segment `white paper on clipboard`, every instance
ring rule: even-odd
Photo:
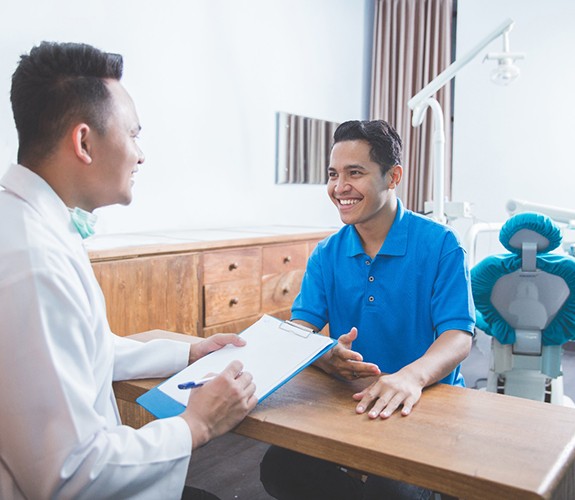
[[[210,374],[220,373],[233,359],[243,362],[243,370],[252,374],[256,389],[255,396],[261,401],[296,374],[334,346],[336,341],[326,336],[317,334],[306,328],[288,321],[283,321],[268,315],[264,316],[239,335],[247,341],[244,347],[227,346],[200,359],[158,386],[159,390],[183,405],[187,404],[190,389],[184,390],[178,388],[178,384],[200,379]]]

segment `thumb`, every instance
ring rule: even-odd
[[[353,341],[357,340],[357,336],[358,332],[356,327],[352,327],[350,331],[347,333],[340,336],[338,340],[341,343],[347,348],[350,349]]]

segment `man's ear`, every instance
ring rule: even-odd
[[[401,181],[403,172],[403,169],[401,165],[395,165],[389,170],[390,176],[390,180],[388,185],[389,189],[393,189],[397,187]]]
[[[72,133],[72,137],[74,152],[78,159],[88,165],[92,163],[91,149],[91,136],[93,133],[88,125],[84,123],[80,123],[73,128]]]

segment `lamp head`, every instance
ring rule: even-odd
[[[491,81],[499,85],[508,85],[517,79],[520,74],[520,69],[515,63],[516,60],[525,59],[525,53],[511,53],[509,47],[509,31],[505,31],[503,34],[503,51],[496,53],[489,53],[485,56],[483,61],[488,60],[497,60],[498,64],[496,68],[491,73]]]
[[[514,64],[515,60],[524,57],[522,56],[517,58],[518,54],[488,54],[485,59],[496,59],[498,63],[497,67],[492,70],[490,77],[491,81],[499,85],[508,85],[517,79],[520,75],[520,70],[518,66]]]

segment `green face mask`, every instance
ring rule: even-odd
[[[68,208],[71,215],[72,222],[76,228],[83,239],[93,235],[95,231],[94,228],[97,220],[97,216],[91,213],[81,209],[77,207],[73,208],[75,209]]]

